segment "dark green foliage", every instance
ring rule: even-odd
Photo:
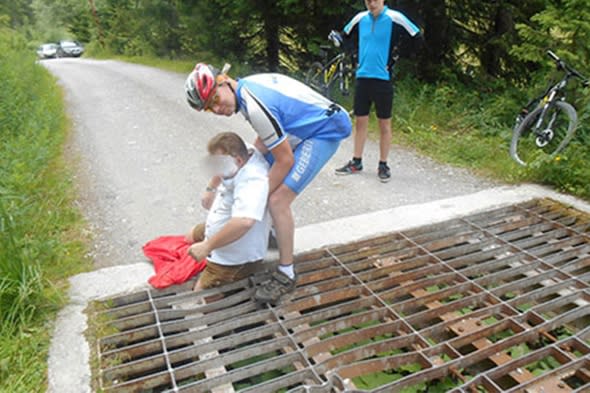
[[[0,2],[0,16],[5,15],[9,17],[9,22],[8,26],[12,28],[21,28],[30,24],[34,18],[30,0],[11,0],[9,1],[4,1]]]
[[[58,127],[63,118],[50,118],[55,110],[44,104],[53,105],[49,96],[55,95],[50,86],[52,81],[32,63],[33,56],[18,50],[22,42],[7,40],[8,31],[3,31],[0,43],[0,73],[3,77],[3,87],[0,91],[0,123],[2,130],[0,138],[0,219],[0,307],[3,311],[0,317],[0,325],[17,325],[25,324],[32,319],[37,306],[41,301],[43,285],[39,266],[41,249],[49,245],[43,244],[50,239],[32,239],[34,233],[51,230],[43,224],[50,224],[35,218],[47,214],[39,209],[43,207],[43,196],[36,193],[51,156],[52,143],[59,145],[60,140],[48,141],[49,134],[53,127]],[[34,224],[37,228],[27,226]]]
[[[148,0],[141,1],[123,0],[106,0],[97,5],[98,18],[104,32],[104,43],[113,53],[137,56],[145,56],[154,55],[162,57],[174,57],[180,55],[179,17],[174,1]]]

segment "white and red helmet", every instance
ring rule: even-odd
[[[200,111],[204,109],[207,102],[214,92],[216,87],[216,77],[219,72],[213,67],[207,64],[202,63],[198,63],[186,79],[185,86],[185,91],[188,103],[193,108]]]

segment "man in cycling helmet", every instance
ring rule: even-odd
[[[269,174],[269,197],[268,204],[275,230],[279,253],[279,265],[268,280],[258,288],[255,297],[259,302],[275,304],[281,296],[294,290],[296,282],[296,276],[293,264],[294,236],[294,221],[290,205],[319,172],[336,151],[341,141],[351,134],[352,125],[346,110],[295,79],[276,73],[255,74],[236,80],[228,77],[226,67],[220,72],[210,65],[198,63],[186,80],[185,91],[189,105],[198,111],[207,110],[219,115],[231,116],[239,111],[251,125],[257,134],[254,146],[262,152],[271,166]]]

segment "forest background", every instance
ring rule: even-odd
[[[366,8],[362,0],[121,0],[0,0],[0,158],[0,391],[19,392],[45,391],[47,387],[46,362],[52,325],[58,310],[67,302],[67,277],[92,268],[87,256],[84,223],[74,204],[75,193],[68,167],[63,162],[63,146],[70,130],[61,92],[50,73],[35,61],[35,48],[43,43],[73,38],[85,44],[87,57],[124,59],[188,73],[197,60],[220,65],[229,61],[236,76],[263,71],[279,71],[301,79],[310,65],[319,58],[320,45],[328,45],[327,35],[333,29],[340,30],[354,14]],[[385,4],[404,13],[423,30],[423,39],[413,39],[399,31],[401,57],[395,67],[394,142],[432,157],[508,183],[535,182],[590,200],[590,130],[588,126],[590,91],[577,83],[570,84],[567,99],[577,107],[580,123],[576,137],[563,153],[551,161],[538,162],[526,168],[517,165],[509,158],[508,149],[515,117],[524,105],[544,90],[550,80],[560,76],[545,51],[551,49],[584,75],[590,75],[590,5],[587,0],[455,0],[390,0]],[[351,96],[336,98],[350,108]],[[376,123],[372,118],[372,132],[376,134]]]

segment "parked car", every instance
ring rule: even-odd
[[[57,52],[59,47],[57,44],[53,43],[47,43],[39,46],[37,50],[37,55],[39,59],[56,58],[57,56]]]
[[[77,41],[65,40],[59,41],[59,46],[57,52],[57,57],[80,57],[84,51],[84,47]]]

